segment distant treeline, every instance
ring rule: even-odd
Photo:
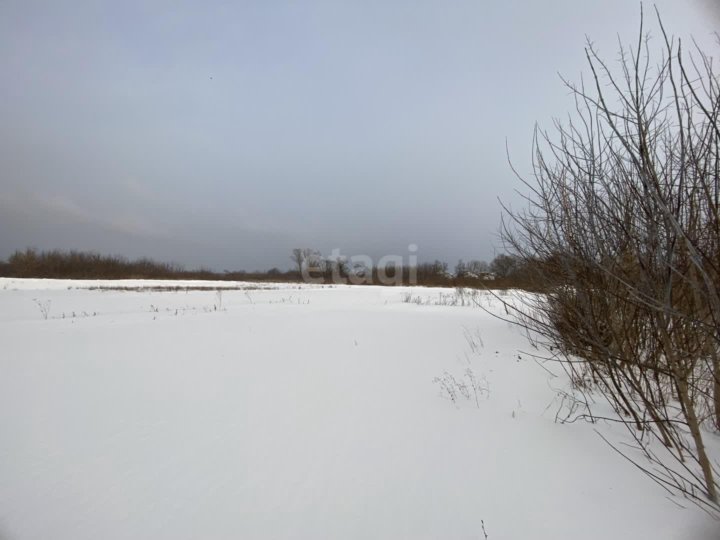
[[[75,279],[186,279],[209,280],[283,280],[291,281],[295,279],[294,273],[283,273],[278,270],[266,272],[227,272],[219,273],[208,269],[186,270],[182,265],[160,262],[147,258],[131,260],[121,256],[108,256],[93,252],[67,251],[56,250],[48,251],[39,251],[32,249],[17,251],[5,262],[0,261],[0,277]]]
[[[289,282],[304,282],[303,275],[299,270],[283,271],[277,268],[264,271],[231,271],[217,272],[204,268],[189,270],[178,264],[158,262],[148,258],[143,258],[131,260],[121,256],[110,256],[92,252],[26,249],[12,254],[7,261],[0,261],[0,277],[72,279],[124,279],[211,280]],[[487,273],[480,275],[466,270],[466,265],[460,261],[455,274],[449,273],[447,264],[440,261],[420,264],[413,268],[379,268],[364,269],[367,284],[388,284],[388,278],[395,278],[392,284],[411,284],[448,287],[458,286],[473,287],[507,288],[514,287],[534,289],[519,268],[505,255],[500,255],[486,267]],[[350,268],[341,264],[338,268],[337,263],[322,265],[322,270],[311,272],[313,282],[336,283],[338,275],[344,281],[350,282]]]

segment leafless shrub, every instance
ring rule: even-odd
[[[473,307],[478,306],[483,295],[482,290],[459,287],[447,292],[438,292],[437,295],[427,295],[423,296],[413,291],[402,292],[401,299],[403,303],[412,303],[418,305],[443,306],[450,306]]]
[[[506,302],[506,308],[537,343],[558,352],[577,389],[597,388],[612,405],[651,465],[636,464],[670,492],[684,495],[714,513],[720,512],[716,466],[706,451],[707,428],[720,429],[720,127],[720,86],[711,58],[696,46],[690,55],[682,49],[680,40],[669,37],[658,18],[663,51],[657,61],[652,61],[650,43],[642,27],[635,47],[620,46],[619,70],[607,65],[589,42],[585,51],[592,75],[588,85],[565,82],[575,100],[576,115],[564,125],[556,121],[553,136],[536,128],[532,179],[522,179],[529,191],[527,211],[505,210],[502,235],[512,254],[533,274],[532,281],[543,284],[544,295],[527,295],[522,306]],[[660,441],[665,452],[656,453],[654,441]]]
[[[457,406],[461,398],[464,400],[474,400],[476,407],[480,407],[479,400],[481,396],[489,394],[489,386],[487,381],[484,377],[478,378],[471,368],[467,368],[462,377],[457,378],[446,370],[442,376],[433,378],[433,383],[440,385],[441,395],[449,399],[453,404]]]
[[[49,316],[51,305],[51,300],[42,301],[37,299],[33,299],[33,300],[40,311],[41,315],[44,320],[47,320]]]

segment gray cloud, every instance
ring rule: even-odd
[[[497,198],[520,204],[514,190],[518,185],[505,160],[506,139],[519,170],[529,171],[529,148],[534,121],[546,125],[572,107],[556,73],[575,79],[584,68],[583,47],[586,33],[613,59],[617,34],[633,39],[640,9],[622,0],[594,3],[566,0],[544,3],[517,0],[504,3],[409,1],[342,3],[333,2],[212,4],[148,2],[103,3],[3,2],[0,9],[0,259],[22,247],[91,249],[220,268],[288,267],[288,250],[299,245],[379,257],[386,253],[405,253],[408,243],[418,243],[420,259],[492,258],[500,212]],[[718,13],[714,3],[696,0],[694,9],[672,0],[658,1],[671,32],[707,38],[715,27],[707,13]]]
[[[720,3],[716,0],[695,0],[696,4],[698,4],[712,20],[714,25],[720,25]]]

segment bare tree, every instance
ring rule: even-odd
[[[324,265],[321,265],[321,261],[322,257],[318,251],[308,248],[293,248],[290,258],[293,261],[297,268],[297,272],[305,279],[309,272],[324,272]],[[318,268],[318,266],[323,266],[323,268]]]
[[[490,264],[490,270],[498,276],[496,277],[509,277],[518,266],[518,260],[515,256],[506,254],[498,254]]]
[[[478,260],[472,260],[467,263],[467,270],[475,274],[479,275],[485,273],[489,271],[489,265],[486,261]]]
[[[706,441],[720,426],[720,136],[720,85],[710,58],[696,44],[691,55],[683,50],[681,41],[668,36],[658,15],[662,49],[656,62],[651,59],[650,41],[641,24],[638,42],[630,49],[621,44],[618,68],[606,63],[589,42],[585,50],[591,73],[589,84],[565,82],[575,100],[576,113],[567,123],[556,122],[552,133],[535,129],[532,179],[522,179],[529,191],[526,211],[505,210],[502,234],[508,249],[544,288],[544,295],[525,296],[522,304],[508,305],[538,343],[558,352],[576,387],[598,389],[611,403],[647,460],[642,462],[626,451],[622,453],[672,493],[679,493],[718,514],[718,472],[707,451]]]
[[[305,249],[299,248],[293,248],[290,258],[297,267],[297,271],[300,275],[302,273],[303,265],[305,258]]]

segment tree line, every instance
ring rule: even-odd
[[[340,256],[325,256],[320,251],[309,248],[294,248],[290,257],[294,265],[295,272],[302,281],[320,283],[378,284],[387,285],[458,286],[478,286],[482,283],[488,286],[499,287],[516,287],[523,288],[529,285],[526,278],[528,274],[518,258],[504,253],[497,256],[489,263],[481,260],[459,261],[452,272],[448,263],[438,260],[410,265],[399,262],[390,262],[378,265],[370,265],[366,262],[358,262],[352,258]]]
[[[148,258],[130,259],[120,256],[104,255],[94,252],[53,250],[45,251],[28,249],[14,252],[6,262],[0,261],[0,277],[74,279],[181,279],[208,280],[293,281],[294,277],[275,269],[258,272],[233,271],[218,272],[205,268],[189,270],[178,264],[159,262]]]
[[[347,259],[324,257],[317,251],[310,249],[293,249],[291,257],[295,267],[289,270],[273,269],[249,272],[242,270],[217,272],[207,268],[189,270],[178,264],[159,262],[149,258],[129,259],[121,256],[105,255],[94,252],[53,250],[45,251],[28,249],[15,251],[6,261],[0,261],[0,277],[74,279],[178,279],[303,282],[306,267],[312,267],[309,275],[315,281],[322,283],[338,283],[337,276],[349,284],[351,276],[362,277],[357,284],[415,284],[429,286],[491,286],[495,288],[512,287],[528,287],[527,273],[518,258],[505,254],[500,254],[489,263],[479,260],[459,261],[452,272],[446,262],[437,260],[432,262],[415,264],[412,268],[390,265],[383,268],[352,266]]]

